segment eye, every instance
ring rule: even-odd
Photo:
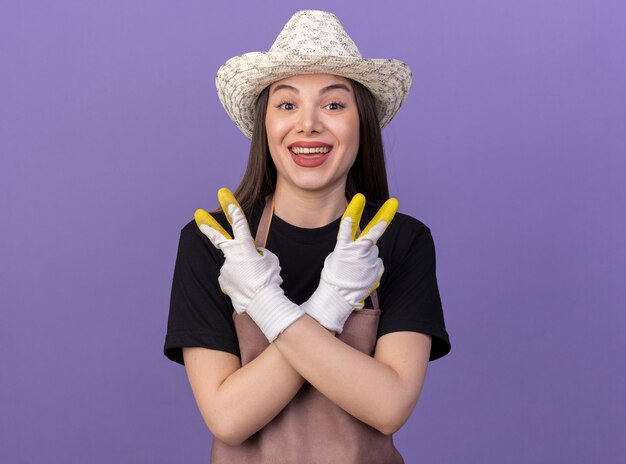
[[[296,106],[292,103],[288,102],[282,102],[276,107],[278,108],[286,110],[293,110],[295,107]]]
[[[338,102],[332,102],[328,104],[324,107],[330,110],[337,110],[341,109],[345,107],[346,106]]]

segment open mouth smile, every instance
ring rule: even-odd
[[[297,155],[316,154],[325,154],[331,151],[332,147],[324,146],[309,148],[297,146],[292,146],[288,149],[293,153]]]
[[[320,166],[328,159],[333,149],[333,146],[328,144],[317,142],[300,142],[290,145],[288,148],[293,161],[299,166],[308,168],[312,168]]]

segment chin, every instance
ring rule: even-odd
[[[320,193],[333,191],[337,188],[338,184],[337,182],[323,181],[319,179],[299,182],[294,183],[295,187],[303,191],[311,193]]]

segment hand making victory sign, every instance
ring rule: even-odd
[[[308,314],[329,330],[340,333],[347,318],[352,310],[363,308],[363,301],[378,285],[384,269],[376,244],[397,211],[398,201],[390,198],[380,209],[360,235],[356,237],[366,198],[361,193],[354,196],[341,219],[337,243],[334,250],[326,259],[318,288],[307,302],[300,307],[288,301],[281,288],[280,265],[277,257],[267,249],[256,247],[243,211],[231,191],[223,187],[218,192],[218,199],[227,219],[232,226],[234,238],[205,210],[199,209],[194,216],[198,226],[214,245],[224,253],[225,261],[221,269],[219,279],[220,287],[231,299],[234,309],[239,313],[247,312],[271,342],[285,329],[304,314]]]

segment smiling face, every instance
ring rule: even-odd
[[[277,170],[276,189],[288,189],[294,193],[298,191],[317,192],[327,192],[345,188],[346,179],[349,171],[356,158],[359,147],[359,115],[353,89],[349,81],[345,78],[326,74],[295,75],[270,85],[268,102],[265,122],[270,153]]]

